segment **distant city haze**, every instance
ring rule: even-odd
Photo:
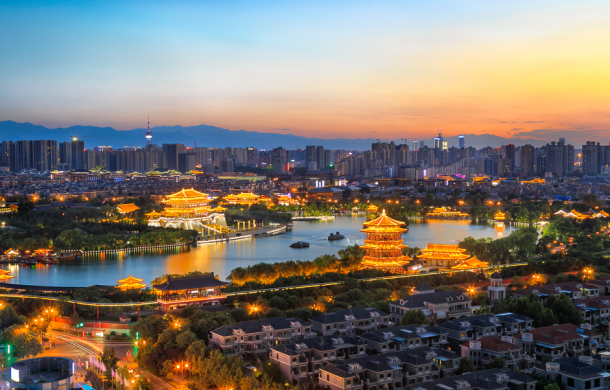
[[[80,125],[125,130],[145,128],[148,113],[153,127],[207,125],[225,129],[287,134],[324,139],[431,139],[439,127],[446,138],[464,134],[490,134],[510,139],[547,142],[562,137],[578,145],[585,140],[608,142],[610,113],[610,3],[602,1],[567,2],[558,0],[530,2],[347,2],[159,2],[65,2],[3,1],[0,5],[0,75],[0,120],[31,123],[52,128]]]

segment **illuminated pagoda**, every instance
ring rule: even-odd
[[[364,223],[364,228],[360,231],[366,233],[365,245],[360,247],[366,252],[362,263],[364,267],[387,269],[401,269],[403,265],[412,260],[410,257],[402,254],[402,249],[407,247],[400,236],[408,230],[402,226],[406,224],[400,221],[394,220],[388,217],[383,209],[382,215],[370,221]]]
[[[6,270],[0,269],[0,282],[4,282],[10,279],[14,278],[14,276],[12,275],[10,275],[10,271]]]
[[[368,206],[367,209],[368,212],[374,214],[375,212],[376,214],[378,210],[377,206],[371,204],[371,205]]]
[[[118,281],[118,285],[117,288],[124,290],[137,289],[141,289],[146,287],[146,284],[143,284],[143,279],[135,278],[130,275],[129,277]]]
[[[497,221],[504,221],[506,217],[505,213],[499,212],[494,215],[494,219]]]
[[[418,255],[418,259],[422,261],[422,264],[427,267],[431,267],[447,269],[462,263],[471,256],[466,253],[466,249],[461,248],[457,245],[433,244],[429,243],[427,248],[421,250],[422,254]]]
[[[206,215],[211,212],[209,196],[207,194],[199,192],[191,188],[192,189],[183,189],[175,194],[169,195],[161,202],[170,207],[168,207],[162,212],[164,216],[169,216],[174,217],[178,216],[183,217],[194,217],[204,215]]]

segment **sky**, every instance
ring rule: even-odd
[[[606,1],[345,1],[102,1],[4,1],[0,2],[0,119],[58,127],[77,125],[109,126],[122,130],[145,127],[148,113],[153,126],[206,124],[229,129],[282,133],[324,138],[422,139],[432,137],[440,128],[447,137],[463,133],[552,140],[565,136],[570,139],[610,141],[610,2]]]

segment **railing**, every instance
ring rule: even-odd
[[[190,297],[184,298],[186,297],[178,297],[160,298],[159,297],[157,301],[160,303],[183,302],[195,302],[200,301],[211,300],[226,299],[228,295],[221,294],[219,295],[210,295],[203,297]]]

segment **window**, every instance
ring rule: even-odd
[[[574,387],[574,379],[569,377],[567,379],[567,385],[571,387]]]
[[[594,382],[594,387],[599,387],[601,383],[600,384],[600,379],[598,378],[599,379],[595,379]]]
[[[591,381],[586,381],[585,384],[585,389],[591,389],[592,385]]]

